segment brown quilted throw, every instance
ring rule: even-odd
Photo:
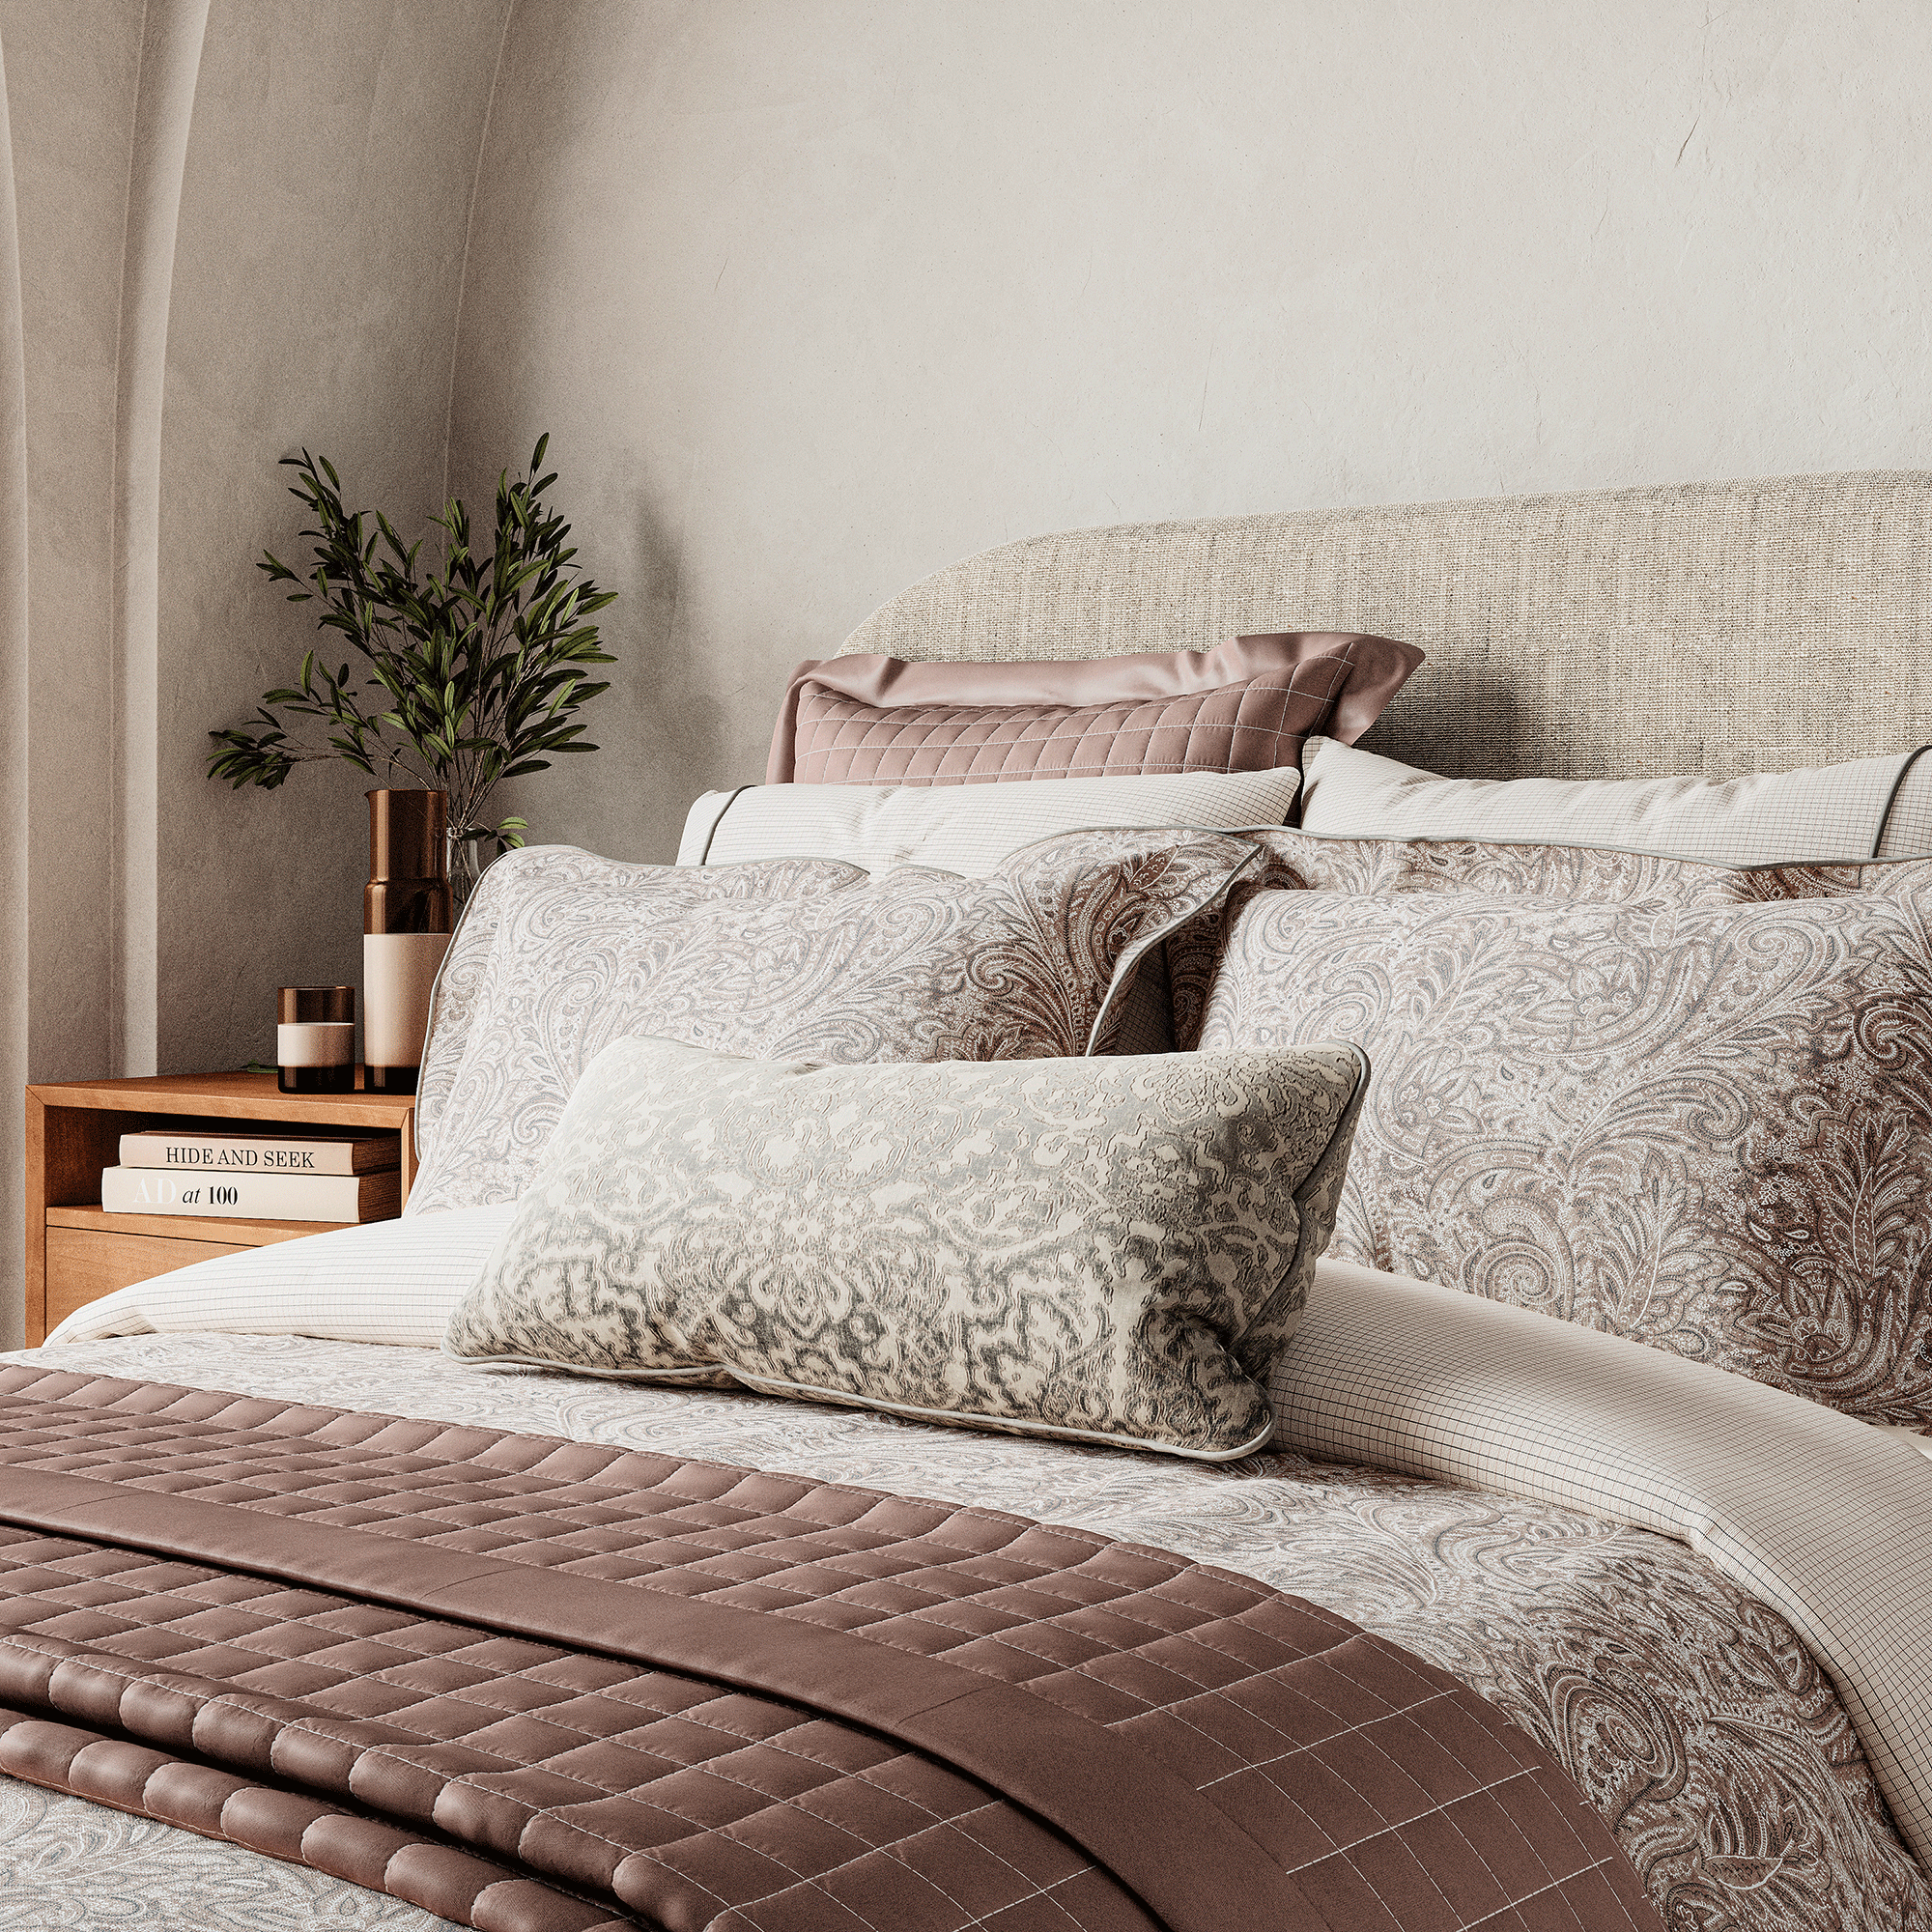
[[[0,1378],[0,1771],[319,1868],[489,1932],[572,1932],[638,1925],[676,1932],[1426,1932],[1658,1926],[1609,1831],[1546,1752],[1454,1679],[1311,1604],[1164,1552],[1009,1517],[657,1455],[14,1367]]]

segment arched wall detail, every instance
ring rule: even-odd
[[[20,1339],[22,1082],[236,1067],[272,1055],[275,985],[357,979],[368,781],[339,763],[305,768],[282,790],[236,794],[206,780],[210,727],[246,719],[264,689],[286,683],[315,633],[313,611],[289,608],[251,565],[266,547],[300,556],[300,518],[275,460],[307,445],[331,455],[359,500],[414,523],[439,507],[461,262],[506,0],[156,1],[79,9],[70,0],[0,0],[7,120],[0,133],[0,1348]]]
[[[115,702],[114,1002],[113,1041],[116,1073],[130,1075],[156,1072],[158,1036],[158,765],[161,442],[170,301],[189,130],[210,0],[148,0],[128,183],[117,372],[113,535]]]
[[[28,571],[28,492],[24,324],[17,213],[4,40],[0,42],[0,1092],[16,1095],[27,1077],[28,954],[27,934],[27,847],[29,815],[27,696]],[[0,1179],[0,1251],[12,1257],[22,1252],[24,1193],[21,1163],[16,1159]],[[14,1311],[0,1304],[0,1346],[18,1340]]]

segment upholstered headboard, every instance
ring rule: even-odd
[[[1290,630],[1365,631],[1421,644],[1430,658],[1362,742],[1368,749],[1446,773],[1476,776],[1629,777],[1699,773],[1716,778],[1862,756],[1932,740],[1932,472],[1874,472],[1123,526],[1056,533],[1004,546],[955,564],[889,600],[841,647],[912,659],[1036,659],[1208,647],[1235,634]]]

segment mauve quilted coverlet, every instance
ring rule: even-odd
[[[575,1932],[624,1925],[795,1932],[1304,1928],[1657,1927],[1639,1882],[1598,1815],[1541,1747],[1449,1675],[1310,1603],[1162,1551],[1005,1515],[648,1453],[16,1367],[0,1376],[0,1771],[311,1865],[491,1932]]]

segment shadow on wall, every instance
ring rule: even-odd
[[[8,0],[0,14],[9,212],[18,235],[17,374],[0,415],[23,414],[26,482],[8,500],[25,511],[25,639],[7,625],[8,670],[27,687],[5,717],[24,721],[26,808],[3,815],[25,842],[25,876],[4,898],[26,951],[24,1013],[0,1016],[0,1068],[18,1061],[31,1080],[233,1067],[270,1049],[275,984],[354,977],[367,845],[361,784],[308,771],[281,791],[237,800],[204,779],[209,725],[244,717],[265,684],[284,682],[314,637],[313,620],[279,603],[251,567],[263,545],[287,548],[298,521],[274,460],[305,444],[326,446],[360,473],[368,501],[438,501],[465,236],[490,87],[510,0],[334,0],[325,9],[207,7],[205,0],[77,9],[68,0]],[[18,1337],[21,1230],[0,1225],[0,1343]],[[0,1109],[0,1181],[15,1201],[22,1162],[18,1101]],[[18,582],[0,554],[0,600]]]
[[[582,716],[595,755],[557,759],[550,770],[501,787],[502,810],[527,818],[531,842],[580,844],[612,857],[646,862],[672,858],[689,795],[683,775],[729,760],[721,733],[742,693],[719,685],[716,666],[690,646],[693,612],[705,591],[687,572],[683,535],[691,465],[675,440],[637,417],[636,391],[662,388],[663,365],[652,350],[654,287],[646,261],[632,256],[621,207],[636,196],[634,156],[605,175],[592,146],[630,127],[639,87],[650,92],[653,47],[668,27],[661,7],[614,14],[566,2],[555,9],[519,8],[511,14],[479,166],[454,354],[444,490],[477,507],[488,500],[499,472],[549,433],[555,504],[570,523],[580,564],[619,598],[598,620],[616,663],[602,671],[611,687]],[[599,312],[614,277],[628,298],[614,313]]]
[[[619,598],[595,620],[617,662],[595,670],[611,687],[579,716],[594,754],[554,758],[547,771],[502,784],[493,796],[492,817],[515,813],[528,820],[528,842],[577,844],[616,859],[648,863],[673,858],[687,800],[676,788],[675,772],[682,766],[711,767],[719,761],[724,722],[737,693],[721,693],[679,644],[680,630],[691,621],[675,534],[659,512],[651,489],[634,476],[614,485],[601,485],[557,436],[545,461],[559,475],[551,499],[569,523],[578,566]],[[496,479],[480,460],[455,472],[451,488],[469,504],[473,523],[488,514],[485,498]],[[515,448],[521,427],[495,436],[492,447]],[[528,420],[543,427],[533,406]]]
[[[1455,708],[1461,715],[1483,720],[1484,734],[1498,744],[1515,743],[1521,725],[1522,706],[1517,681],[1503,668],[1481,662],[1459,662],[1452,668],[1426,661],[1389,708],[1359,740],[1361,749],[1401,763],[1457,778],[1513,778],[1517,771],[1488,768],[1494,760],[1459,743],[1446,743],[1435,724],[1438,713],[1431,689],[1452,675],[1455,682]]]
[[[679,643],[683,598],[682,562],[676,539],[647,494],[640,490],[632,498],[632,608],[626,633],[631,640],[632,672],[621,692],[614,687],[611,697],[626,699],[626,717],[633,729],[624,742],[636,744],[638,725],[647,734],[675,739],[678,758],[697,770],[719,770],[726,754],[726,724],[754,695],[740,689],[721,690],[711,676],[700,674]],[[666,824],[637,825],[640,858],[667,860],[673,857],[683,813],[679,812],[666,850]],[[581,841],[594,843],[597,831],[593,821]],[[598,742],[617,747],[615,731]]]

